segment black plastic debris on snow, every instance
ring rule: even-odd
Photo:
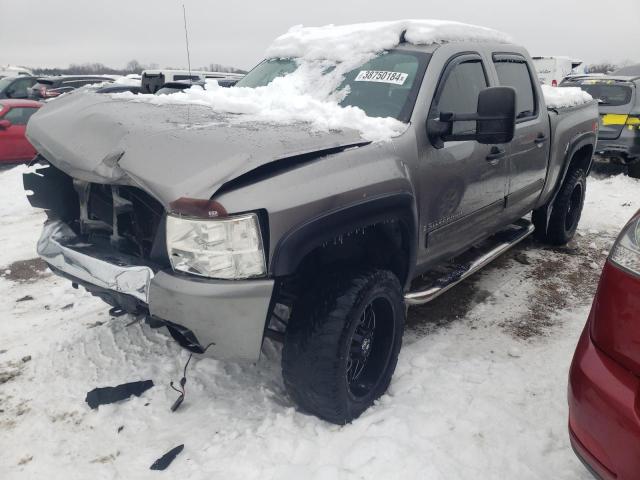
[[[184,444],[182,444],[172,449],[168,452],[158,459],[151,465],[150,470],[165,470],[172,462],[176,458],[179,453],[181,453],[184,448]]]
[[[127,399],[131,396],[134,395],[139,397],[142,393],[154,386],[152,379],[144,381],[139,381],[122,384],[114,387],[106,387],[96,388],[88,392],[85,400],[92,410],[99,406],[112,403]]]

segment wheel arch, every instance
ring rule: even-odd
[[[593,163],[593,156],[597,139],[595,133],[590,132],[583,132],[573,138],[568,147],[565,157],[564,167],[560,179],[559,186],[563,183],[567,174],[571,168],[582,168],[588,176]],[[576,161],[579,164],[576,166]]]
[[[270,274],[277,278],[293,275],[308,256],[328,243],[347,235],[367,228],[387,225],[397,222],[406,247],[406,256],[400,260],[403,264],[400,282],[405,286],[410,282],[417,255],[417,214],[414,196],[406,191],[371,198],[321,214],[289,230],[277,243],[270,266]]]
[[[583,169],[587,177],[593,164],[593,155],[595,148],[595,138],[593,133],[589,132],[585,132],[577,137],[574,141],[571,147],[567,149],[564,165],[555,190],[548,202],[537,209],[533,212],[534,220],[538,228],[544,228],[544,232],[546,233],[553,205],[565,182],[570,172],[579,169]]]

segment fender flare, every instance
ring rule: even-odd
[[[549,202],[547,203],[552,204],[565,180],[571,164],[571,161],[578,150],[587,146],[592,146],[594,151],[597,138],[594,132],[584,132],[577,135],[572,141],[565,157],[563,169],[554,193]],[[591,169],[593,162],[593,153],[592,156],[589,160],[589,163],[585,173],[588,175]]]
[[[557,184],[552,195],[545,205],[543,205],[539,208],[543,209],[546,216],[545,223],[545,231],[548,224],[553,204],[560,190],[566,179],[567,174],[568,174],[572,159],[578,150],[587,146],[592,146],[594,152],[597,138],[594,132],[584,132],[577,135],[571,142],[566,154],[563,168],[561,174],[558,178]],[[592,156],[589,160],[588,166],[585,173],[588,175],[593,165],[593,151]]]
[[[418,222],[415,198],[410,192],[400,192],[374,197],[327,212],[313,218],[293,228],[283,235],[276,245],[270,266],[270,273],[275,277],[287,276],[294,273],[306,255],[316,248],[333,239],[357,229],[393,220],[400,221],[407,233],[409,254],[405,284],[411,280],[417,256]]]

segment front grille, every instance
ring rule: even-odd
[[[26,190],[34,192],[27,197],[33,206],[45,209],[50,217],[64,220],[84,241],[142,259],[147,263],[155,264],[162,267],[169,266],[165,243],[165,211],[162,204],[141,189],[131,186],[109,185],[85,182],[72,178],[54,166],[42,161],[42,168],[24,175],[24,185]]]
[[[108,239],[110,245],[123,253],[135,256],[158,263],[167,263],[168,260],[164,246],[164,221],[165,212],[163,206],[147,193],[136,187],[111,185],[89,184],[81,187],[89,189],[86,195],[87,207],[84,213],[82,207],[82,193],[80,194],[81,204],[80,213],[81,217],[80,222],[81,233],[88,235],[89,241],[104,242]]]

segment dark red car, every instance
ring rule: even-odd
[[[587,323],[578,344],[571,367],[569,382],[569,430],[571,443],[576,453],[598,479],[640,480],[640,210],[627,225],[617,240],[606,263]]]
[[[0,163],[10,163],[31,160],[36,154],[35,150],[25,137],[26,126],[29,119],[37,110],[42,104],[33,100],[3,99],[0,102]]]

